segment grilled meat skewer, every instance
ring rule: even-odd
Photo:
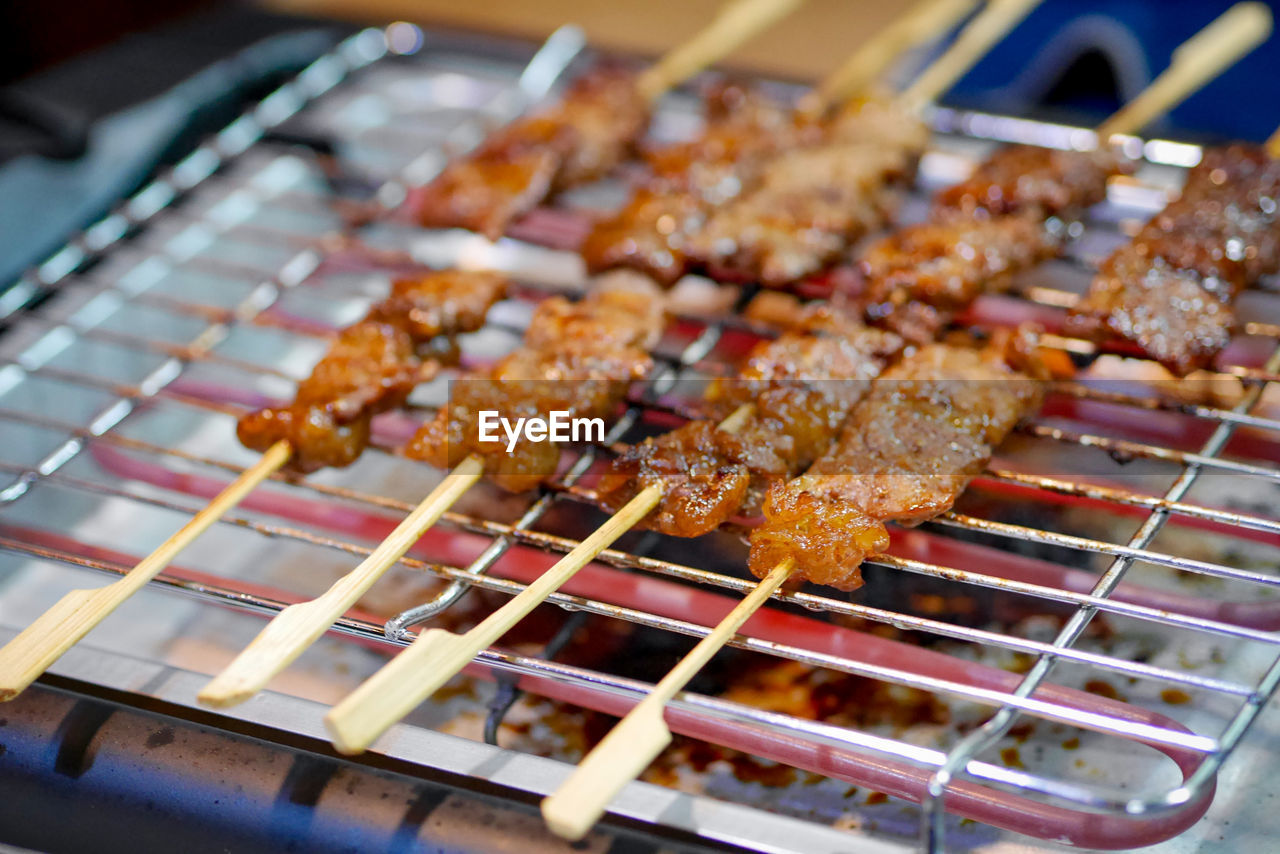
[[[576,303],[560,297],[548,298],[537,307],[522,346],[499,361],[487,374],[454,382],[450,402],[418,430],[405,449],[407,455],[441,468],[452,468],[472,454],[481,458],[500,486],[516,492],[531,488],[555,473],[560,448],[555,443],[522,441],[509,453],[505,443],[480,441],[479,412],[498,411],[508,418],[542,416],[558,410],[574,418],[602,418],[612,415],[631,383],[650,374],[653,364],[648,352],[661,334],[666,319],[657,289],[647,283],[601,286]]]
[[[800,472],[835,440],[849,408],[867,391],[856,383],[834,382],[809,389],[796,380],[830,379],[867,380],[876,375],[902,341],[874,337],[871,330],[825,311],[826,335],[803,329],[758,348],[743,372],[743,387],[756,397],[757,415],[735,436],[714,430],[712,421],[696,421],[631,448],[619,458],[598,491],[605,508],[617,509],[649,483],[665,483],[663,502],[646,523],[665,533],[692,537],[712,530],[736,514],[755,515],[768,486]],[[1104,196],[1107,178],[1128,168],[1123,160],[1106,153],[1073,153],[1006,147],[985,161],[970,179],[942,194],[934,207],[934,222],[905,228],[874,245],[863,261],[868,280],[866,317],[918,344],[929,344],[951,317],[981,294],[1005,287],[1010,277],[1056,252],[1042,222],[1050,216],[1075,215]],[[757,387],[763,375],[783,380],[764,393]],[[893,126],[883,122],[880,133],[894,134]],[[732,403],[743,403],[740,395],[726,397]]]
[[[902,52],[943,35],[976,5],[964,0],[936,0],[916,6],[864,46],[789,110],[755,92],[729,87],[712,100],[708,125],[701,138],[691,143],[666,147],[648,156],[653,176],[617,214],[598,223],[580,249],[590,272],[599,272],[616,267],[632,267],[669,286],[686,272],[710,259],[718,260],[722,245],[698,246],[699,262],[690,254],[704,225],[719,214],[717,208],[753,190],[772,169],[795,172],[819,166],[829,174],[833,165],[797,162],[771,167],[771,160],[796,149],[841,142],[884,143],[890,148],[901,148],[903,130],[920,146],[924,126],[899,105],[884,101],[862,101],[831,110],[865,87]],[[763,255],[792,256],[788,263],[794,265],[797,251],[824,254],[824,246],[784,248],[786,223],[773,222],[770,232],[755,239],[763,244],[733,258],[750,276]],[[835,198],[822,213],[827,232],[855,232],[865,225],[866,202],[855,188],[853,204],[863,215],[846,218]],[[993,18],[1013,19],[998,9],[995,15],[983,15],[992,26],[957,54],[949,50],[944,61],[954,68],[966,67],[978,53],[969,50],[1010,26]],[[780,192],[779,184],[791,184],[797,196],[805,194],[794,176],[772,178],[772,195]],[[794,199],[790,201],[792,240],[803,216]],[[738,215],[739,220],[761,210],[760,203]],[[856,139],[850,138],[850,123],[857,127]],[[736,225],[727,221],[722,228],[732,232]],[[935,85],[946,89],[947,80],[939,78]],[[769,266],[786,269],[780,261]]]
[[[630,147],[648,123],[649,105],[637,88],[635,75],[616,69],[598,68],[577,79],[560,102],[537,114],[518,118],[491,136],[475,150],[450,162],[417,196],[417,220],[426,227],[458,227],[476,231],[495,241],[513,221],[528,213],[554,191],[599,177],[616,166],[630,152]]]
[[[1233,303],[1240,291],[1260,277],[1280,271],[1280,164],[1256,146],[1235,146],[1210,151],[1189,174],[1182,194],[1142,228],[1132,241],[1118,248],[1101,266],[1086,295],[1069,315],[1067,330],[1091,337],[1114,335],[1137,344],[1142,351],[1180,376],[1209,365],[1229,341],[1236,325]]]
[[[915,343],[931,342],[952,317],[983,293],[1004,291],[1015,276],[1058,253],[1058,240],[1045,226],[1050,218],[1073,219],[1104,198],[1109,178],[1132,171],[1131,163],[1109,152],[1069,152],[1006,145],[983,162],[968,179],[938,194],[927,222],[901,228],[870,246],[858,263],[866,284],[864,298],[868,320],[895,331]]]
[[[752,530],[749,568],[761,579],[787,559],[794,564],[793,572],[813,582],[851,590],[861,585],[860,562],[882,551],[889,545],[885,522],[916,525],[950,509],[970,480],[983,469],[993,451],[1018,422],[1040,407],[1043,384],[1011,366],[1002,340],[982,349],[942,344],[926,346],[887,370],[853,409],[837,441],[803,476],[771,488],[764,503],[764,523]]]
[[[648,124],[651,104],[666,91],[711,64],[796,7],[800,0],[731,0],[709,24],[640,75],[602,64],[576,80],[559,102],[536,113],[513,120],[470,153],[449,163],[417,198],[417,216],[424,226],[469,228],[495,241],[514,220],[527,213],[552,193],[604,176],[628,155]]]
[[[832,121],[819,144],[786,151],[762,165],[756,186],[714,212],[688,242],[688,254],[711,273],[755,280],[773,288],[791,284],[823,268],[853,241],[888,222],[928,140],[928,131],[918,117],[887,101],[869,100],[853,104]]]
[[[798,328],[753,349],[736,379],[716,383],[708,395],[717,416],[750,404],[751,416],[733,433],[717,428],[717,420],[699,419],[633,446],[616,459],[596,491],[603,506],[615,512],[651,485],[661,487],[662,499],[642,524],[675,536],[697,536],[715,529],[736,514],[756,512],[767,486],[802,469],[833,440],[850,407],[867,391],[870,382],[902,346],[898,336],[864,326],[857,319],[825,308],[811,313]]]
[[[971,217],[992,217],[1011,214],[1024,214],[1040,221],[1051,217],[1074,218],[1090,206],[1106,198],[1106,182],[1110,177],[1131,171],[1131,164],[1110,151],[1075,152],[1021,145],[1008,145],[1000,148],[978,166],[969,178],[942,191],[935,200],[933,219],[949,219],[954,216]]]
[[[730,83],[715,89],[708,98],[708,124],[701,136],[693,141],[662,146],[643,155],[651,174],[619,212],[595,223],[579,250],[590,274],[617,268],[641,270],[663,286],[672,285],[689,270],[688,240],[700,230],[715,207],[725,203],[756,182],[763,163],[783,149],[816,141],[821,128],[757,91]]]
[[[315,365],[309,377],[299,382],[294,401],[284,406],[268,407],[247,414],[238,421],[237,434],[244,446],[263,452],[280,440],[287,440],[294,449],[288,466],[299,472],[351,465],[368,445],[371,419],[375,415],[402,406],[415,386],[433,377],[443,361],[452,358],[452,337],[481,328],[490,307],[506,294],[507,281],[496,273],[443,271],[394,281],[389,296],[373,305],[365,319],[340,331],[325,356]]]

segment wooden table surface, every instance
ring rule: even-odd
[[[582,26],[595,46],[651,55],[659,54],[684,40],[712,18],[721,0],[478,0],[464,3],[457,0],[263,0],[265,6],[278,10],[374,24],[403,20],[426,25],[434,23],[541,39],[565,22]],[[739,49],[722,66],[742,68],[803,80],[817,79],[844,59],[871,34],[911,5],[910,0],[892,3],[863,0],[808,0],[792,15]]]

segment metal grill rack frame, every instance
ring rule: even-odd
[[[1030,668],[1007,689],[996,690],[751,636],[738,636],[738,648],[978,703],[992,709],[985,723],[943,750],[685,692],[672,706],[674,714],[724,722],[811,746],[904,763],[924,774],[921,820],[926,847],[941,851],[946,833],[944,795],[969,785],[1101,815],[1175,822],[1211,796],[1215,775],[1280,684],[1280,649],[1255,681],[1185,671],[1076,647],[1091,620],[1099,613],[1171,629],[1277,647],[1280,635],[1267,626],[1169,610],[1114,595],[1135,561],[1264,588],[1280,587],[1280,576],[1167,552],[1155,545],[1169,519],[1190,519],[1268,535],[1280,534],[1280,519],[1200,504],[1188,496],[1205,470],[1276,482],[1280,469],[1223,456],[1238,427],[1275,433],[1280,421],[1253,412],[1280,368],[1280,349],[1261,367],[1240,367],[1245,393],[1229,408],[1064,386],[1062,393],[1145,411],[1171,411],[1212,425],[1208,438],[1192,451],[1036,423],[1022,432],[1034,438],[1177,465],[1172,484],[1155,495],[994,467],[985,479],[1050,495],[1083,497],[1142,514],[1137,531],[1124,542],[1110,542],[951,512],[938,521],[941,533],[958,528],[1110,560],[1088,590],[1067,589],[899,556],[877,561],[892,570],[972,588],[1030,597],[1073,609],[1050,642],[801,591],[778,593],[779,602],[971,644],[988,645],[1035,658]],[[132,438],[116,429],[153,400],[167,399],[223,416],[236,406],[193,396],[180,388],[189,366],[214,363],[287,381],[293,374],[223,352],[239,329],[279,329],[271,311],[330,260],[314,231],[247,225],[185,201],[217,181],[305,218],[323,219],[329,201],[319,192],[257,185],[247,165],[288,163],[287,149],[262,137],[357,74],[389,62],[383,31],[369,30],[350,38],[103,218],[0,297],[0,316],[10,332],[0,340],[0,423],[58,431],[65,439],[32,462],[0,460],[0,472],[12,477],[0,494],[0,551],[120,575],[131,565],[90,548],[13,535],[4,514],[42,484],[189,514],[200,508],[190,498],[79,479],[65,469],[90,447],[114,448],[231,477],[242,469],[226,459]],[[442,613],[472,587],[514,596],[524,584],[485,573],[515,546],[566,552],[577,542],[536,528],[548,509],[581,499],[573,482],[651,407],[640,397],[606,437],[606,447],[588,449],[562,481],[536,497],[513,524],[459,512],[446,513],[442,526],[490,539],[488,547],[468,566],[451,566],[410,556],[401,563],[449,581],[439,595],[382,623],[345,617],[334,629],[343,635],[404,645],[415,638],[411,628]],[[999,765],[980,758],[1024,715],[1161,747],[1191,758],[1182,783],[1142,798]],[[1219,731],[1210,734],[1082,709],[1036,693],[1061,662],[1217,695],[1236,704]],[[148,293],[97,273],[90,263],[135,250],[140,258],[162,257],[249,283],[244,297],[221,309]],[[463,144],[491,122],[544,95],[582,48],[580,35],[567,29],[544,45],[513,86],[510,62],[501,68],[505,83],[444,141]],[[603,673],[492,648],[478,660],[500,671],[632,702],[649,686]],[[3,402],[9,392],[34,378],[101,393],[105,405],[77,419],[14,409]],[[942,110],[934,117],[938,127],[977,138],[1055,140],[1088,145],[1075,129]],[[749,579],[611,549],[598,559],[605,565],[739,595],[750,588]],[[166,573],[154,585],[243,610],[270,615],[289,603],[236,582]],[[154,364],[127,383],[57,363],[57,354],[76,340],[136,352]],[[185,234],[229,234],[271,256],[270,271],[193,253],[173,255],[176,238],[152,239],[167,226]],[[709,632],[702,624],[561,591],[551,603],[696,638]],[[651,392],[660,392],[685,370],[707,358],[726,329],[750,326],[740,317],[709,320],[681,318],[699,330],[678,355],[668,356]],[[372,550],[346,537],[263,520],[253,513],[235,512],[223,524],[362,557]],[[170,314],[197,331],[180,343],[99,324],[121,305]],[[320,501],[339,501],[394,515],[408,511],[412,504],[352,488],[305,480],[290,486]],[[401,178],[427,172],[440,155],[403,157],[411,138],[392,146],[376,197],[392,204],[404,194]],[[1145,152],[1183,163],[1199,154],[1195,147],[1149,140]],[[1259,321],[1247,331],[1276,338],[1277,325]],[[1033,295],[1051,306],[1066,296],[1048,289]],[[453,83],[465,82],[465,71],[451,71]]]

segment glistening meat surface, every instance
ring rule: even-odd
[[[941,222],[930,222],[904,227],[871,246],[861,259],[860,268],[866,283],[864,294],[868,318],[918,343],[932,341],[955,312],[968,306],[979,295],[1007,290],[1014,276],[1053,255],[1057,249],[1041,223],[1025,216],[1000,216],[988,218],[954,218]]]
[[[560,447],[550,442],[521,441],[509,452],[505,443],[480,441],[479,420],[481,411],[494,411],[509,419],[548,416],[551,411],[562,411],[572,418],[604,418],[612,414],[632,382],[650,374],[653,362],[647,352],[661,334],[666,319],[657,289],[648,283],[627,282],[601,286],[576,303],[558,296],[545,300],[535,311],[522,346],[499,361],[487,374],[454,382],[448,405],[423,424],[407,445],[404,453],[440,468],[452,468],[470,455],[478,455],[500,486],[516,492],[532,488],[555,473]]]
[[[1259,148],[1236,146],[1207,152],[1202,163],[1190,172],[1183,193],[1142,228],[1133,240],[1117,249],[1101,266],[1087,293],[1068,318],[1068,330],[1091,337],[1114,335],[1137,344],[1145,353],[1180,375],[1208,365],[1228,343],[1236,325],[1233,303],[1241,290],[1259,279],[1280,269],[1280,166]]]
[[[390,296],[372,306],[366,319],[340,331],[326,354],[299,385],[292,405],[259,409],[240,418],[236,431],[241,442],[253,450],[264,451],[279,440],[288,440],[293,450],[289,465],[296,471],[309,471],[328,466],[346,466],[354,462],[368,445],[370,420],[375,415],[403,405],[413,388],[436,373],[440,358],[452,352],[451,336],[480,328],[490,307],[506,293],[506,279],[493,273],[446,271],[401,279],[393,283]]]
[[[870,100],[849,105],[825,125],[822,143],[785,151],[762,166],[756,186],[720,210],[688,242],[688,254],[714,273],[756,279],[768,286],[783,287],[821,270],[855,240],[887,222],[896,209],[905,184],[912,178],[919,156],[927,144],[928,133],[919,119],[888,102]]]
[[[935,202],[933,219],[944,219],[954,215],[971,216],[992,216],[1010,214],[1026,214],[1040,221],[1053,216],[1075,217],[1082,210],[1105,199],[1107,178],[1131,171],[1132,164],[1109,151],[1074,152],[1020,145],[1010,145],[997,150],[976,169],[969,178],[941,192]]]
[[[755,183],[762,163],[782,149],[816,137],[818,126],[797,121],[798,116],[756,90],[730,84],[716,88],[708,98],[708,123],[702,134],[692,141],[661,146],[644,154],[651,173],[629,201],[615,214],[597,222],[579,250],[590,272],[597,273],[618,267],[643,271],[665,287],[676,282],[688,269],[687,242],[701,228],[711,211]]]
[[[418,222],[429,227],[458,227],[476,231],[496,241],[512,222],[533,209],[555,191],[602,176],[623,160],[648,123],[648,105],[636,89],[634,75],[616,69],[598,68],[577,79],[560,102],[539,113],[519,118],[497,131],[473,151],[452,161],[416,196]]]
[[[804,475],[771,488],[764,505],[765,523],[751,532],[750,570],[761,578],[784,560],[794,561],[796,573],[810,581],[850,589],[861,585],[860,563],[889,545],[885,522],[917,524],[948,510],[1012,428],[1040,404],[1041,384],[1008,366],[1002,343],[984,349],[938,344],[923,348],[883,373],[869,395],[854,407],[837,441]]]
[[[720,419],[747,405],[751,413],[732,434],[710,418],[697,420],[628,448],[615,462],[597,490],[602,504],[613,511],[647,487],[658,486],[663,498],[642,524],[675,536],[695,536],[709,532],[739,513],[755,513],[768,486],[800,470],[833,440],[848,411],[902,345],[897,336],[863,326],[856,320],[825,308],[809,313],[801,327],[754,348],[736,379],[716,383],[709,395],[713,414]]]

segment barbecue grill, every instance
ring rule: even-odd
[[[668,710],[673,731],[816,775],[784,787],[736,779],[723,761],[677,780],[684,792],[636,782],[615,802],[610,827],[588,845],[680,844],[806,851],[913,847],[917,827],[931,851],[1013,840],[1126,849],[1217,829],[1201,819],[1215,797],[1258,817],[1277,784],[1249,782],[1276,749],[1267,731],[1220,776],[1280,682],[1276,406],[1271,384],[1280,378],[1280,296],[1261,289],[1246,295],[1241,314],[1252,319],[1218,375],[1165,390],[1105,373],[1116,358],[1063,335],[1050,340],[1096,371],[1055,389],[1047,408],[1005,447],[953,513],[896,538],[893,554],[868,569],[868,588],[850,597],[817,587],[786,592],[732,644],[745,668],[796,662],[808,673],[851,674],[947,709],[932,724],[839,724],[693,690]],[[253,459],[234,439],[235,415],[287,393],[323,349],[323,332],[356,319],[388,284],[387,260],[507,270],[519,287],[464,346],[464,358],[482,359],[512,345],[538,296],[582,289],[581,262],[565,248],[590,212],[622,200],[617,181],[572,192],[497,243],[459,232],[424,232],[386,217],[360,229],[362,248],[335,237],[345,227],[334,197],[356,186],[389,211],[447,157],[570,76],[585,47],[570,29],[538,48],[494,39],[430,34],[406,41],[372,29],[354,35],[135,194],[0,296],[0,469],[8,480],[0,492],[0,642],[83,578],[121,575]],[[682,312],[655,353],[662,367],[597,447],[588,448],[559,482],[533,497],[467,500],[412,550],[380,600],[345,618],[262,697],[216,716],[195,706],[195,690],[283,606],[313,594],[374,544],[441,475],[394,455],[412,421],[402,414],[379,421],[374,451],[351,469],[271,482],[184,553],[177,564],[70,652],[31,693],[1,711],[0,743],[30,776],[84,773],[96,751],[105,792],[116,782],[158,792],[166,779],[207,783],[171,789],[189,809],[253,824],[253,799],[296,807],[289,827],[390,843],[460,822],[455,811],[498,818],[508,840],[546,840],[528,805],[568,774],[546,720],[528,721],[532,704],[510,710],[513,689],[606,714],[621,714],[647,690],[617,656],[585,664],[557,659],[570,635],[629,624],[642,650],[683,649],[750,587],[739,543],[726,533],[691,543],[635,533],[548,601],[574,616],[546,646],[489,649],[468,677],[499,684],[495,703],[463,695],[433,701],[352,764],[326,760],[321,714],[421,626],[466,619],[479,590],[509,597],[592,527],[581,476],[616,443],[667,417],[679,382],[716,374],[760,327],[739,288],[727,313]],[[1055,315],[1086,287],[1093,264],[1164,201],[1200,148],[1180,142],[1131,139],[1144,166],[1073,232],[1069,252],[966,317],[976,325]],[[1000,141],[1088,148],[1093,133],[1066,126],[938,108],[935,141],[922,164],[915,207]],[[653,133],[676,138],[696,126],[696,99],[677,92],[658,110]],[[526,715],[507,749],[450,733],[499,734],[505,714]],[[409,415],[424,418],[446,393],[443,379],[415,393]],[[370,790],[348,783],[366,774],[401,807],[376,811]],[[236,802],[219,807],[212,774],[240,785]],[[412,779],[454,788],[424,796]],[[469,835],[477,851],[497,843]]]

